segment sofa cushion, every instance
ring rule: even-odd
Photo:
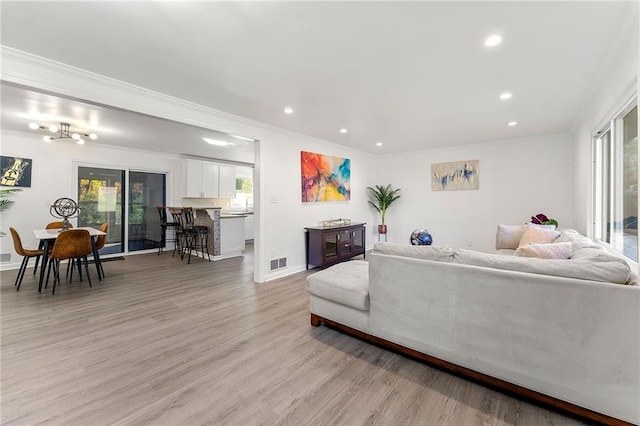
[[[527,225],[523,233],[519,243],[519,247],[523,246],[529,243],[550,243],[552,242],[561,235],[559,231],[538,226]]]
[[[630,276],[630,268],[625,262],[603,257],[595,257],[572,260],[540,259],[536,258],[512,257],[460,249],[454,253],[454,263],[458,263],[505,270],[581,279],[595,281],[622,284],[626,284]]]
[[[572,244],[569,242],[562,242],[558,243],[551,243],[547,244],[533,243],[529,243],[523,246],[520,246],[515,252],[515,256],[526,257],[532,257],[544,259],[569,259],[571,256]]]
[[[376,243],[374,246],[374,251],[385,254],[422,259],[447,262],[452,262],[454,250],[449,246],[426,246],[392,243]]]
[[[356,260],[340,263],[306,277],[306,290],[313,295],[361,310],[365,311],[369,311],[369,266],[368,261]]]

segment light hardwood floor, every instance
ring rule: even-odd
[[[104,263],[106,280],[90,289],[86,283],[62,284],[52,297],[49,290],[38,296],[36,280],[28,269],[20,292],[16,292],[13,285],[17,270],[0,273],[1,343],[1,414],[2,424],[127,425],[227,424],[232,425],[272,424],[497,425],[571,425],[583,422],[530,404],[377,347],[323,326],[313,329],[309,324],[308,297],[304,289],[305,272],[266,284],[253,284],[252,258],[237,258],[211,263],[196,259],[190,265],[169,253],[129,256],[124,260]]]

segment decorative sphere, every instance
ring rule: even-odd
[[[50,209],[52,216],[56,216],[60,218],[68,218],[74,215],[79,212],[78,204],[73,200],[69,198],[58,198],[53,204]]]
[[[410,240],[412,245],[432,245],[432,237],[428,230],[424,229],[416,229],[411,235]]]

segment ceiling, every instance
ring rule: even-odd
[[[561,133],[569,131],[600,72],[608,51],[638,14],[639,2],[211,2],[23,2],[1,1],[2,44],[232,114],[368,152],[389,153]],[[125,133],[121,119],[136,127],[121,111],[90,107],[105,138]],[[32,94],[3,93],[3,119],[6,104],[19,109]],[[201,149],[201,136],[173,138],[166,146],[193,144],[193,151]],[[146,150],[153,141],[145,140],[146,124],[140,124],[133,143]],[[490,49],[484,46],[486,36],[496,33],[503,36],[503,43]],[[73,102],[61,100],[60,112],[73,111]],[[503,91],[514,94],[510,100],[498,99]],[[285,106],[293,107],[293,114],[283,114]],[[134,115],[142,122],[150,118]],[[188,131],[181,125],[176,132]]]
[[[104,144],[120,147],[215,159],[253,164],[255,159],[254,142],[239,139],[224,133],[118,109],[85,103],[6,84],[1,84],[0,89],[2,107],[0,116],[3,129],[28,133],[41,140],[45,135],[56,136],[46,130],[32,130],[27,127],[31,121],[46,126],[63,122],[70,123],[70,130],[82,133],[95,132],[99,138],[94,141],[85,138],[87,144]],[[207,138],[227,142],[233,144],[225,147],[210,145],[202,139]],[[54,143],[75,143],[71,140],[51,142]]]

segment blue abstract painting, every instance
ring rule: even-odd
[[[461,190],[475,190],[479,189],[479,160],[468,160],[464,161],[441,163],[435,163],[431,165],[432,181],[432,191]]]

